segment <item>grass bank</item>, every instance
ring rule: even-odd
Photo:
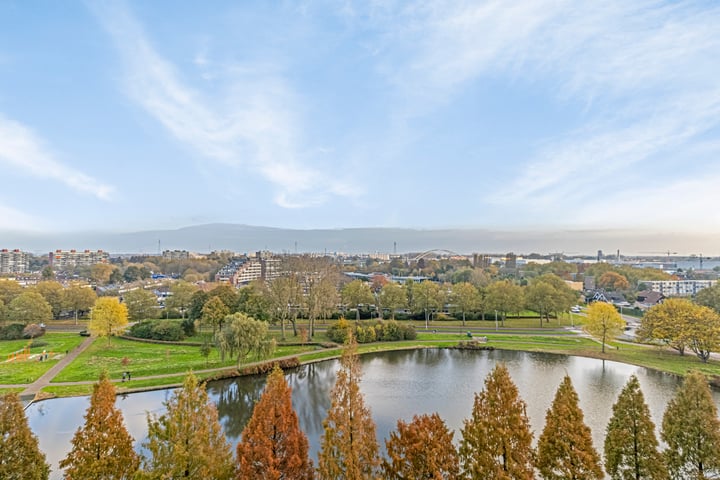
[[[37,346],[30,348],[30,355],[39,355],[45,350],[49,356],[47,361],[38,361],[37,358],[24,360],[7,361],[10,354],[22,349],[29,344],[31,340],[13,340],[0,342],[0,380],[0,384],[17,384],[32,383],[54,366],[65,353],[74,349],[85,339],[76,333],[48,333],[35,340]]]

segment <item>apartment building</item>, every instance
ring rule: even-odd
[[[109,263],[109,253],[102,250],[93,251],[89,250],[80,251],[74,250],[65,251],[61,250],[57,250],[49,253],[49,262],[54,271],[70,271],[79,267],[90,266],[100,263]]]
[[[30,254],[23,252],[18,249],[8,250],[10,249],[2,249],[0,252],[0,274],[25,273],[29,271],[29,264]]]
[[[163,259],[170,260],[184,260],[190,258],[190,252],[186,250],[163,250],[162,255]]]
[[[702,289],[713,286],[718,280],[674,280],[656,281],[644,280],[639,282],[646,285],[649,290],[659,293],[666,297],[679,296],[692,296]]]

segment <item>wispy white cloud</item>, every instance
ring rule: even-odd
[[[176,67],[157,52],[140,25],[123,3],[112,2],[99,6],[94,4],[93,9],[114,41],[122,57],[126,71],[126,84],[128,95],[161,124],[176,138],[192,148],[203,157],[227,166],[246,168],[262,176],[276,187],[275,204],[290,208],[316,205],[324,202],[332,195],[347,195],[351,190],[339,179],[330,177],[312,165],[312,159],[303,155],[301,120],[297,117],[298,100],[277,70],[258,65],[228,66],[222,72],[230,86],[220,93],[199,90],[188,85]],[[211,62],[204,51],[194,59],[198,66],[205,67]],[[219,74],[215,71],[211,78],[217,78]]]
[[[534,146],[536,153],[516,169],[516,177],[492,192],[485,200],[499,208],[539,212],[556,211],[566,219],[584,203],[591,204],[594,198],[619,199],[636,205],[643,198],[658,198],[671,191],[691,191],[694,182],[687,179],[682,164],[668,160],[679,150],[691,150],[709,132],[720,125],[720,90],[717,86],[720,52],[720,8],[712,2],[669,2],[660,0],[588,2],[564,0],[538,0],[512,3],[492,0],[485,2],[424,1],[407,4],[395,13],[403,26],[389,36],[397,45],[384,68],[388,78],[411,98],[403,104],[403,115],[423,115],[461,95],[465,88],[487,78],[502,78],[540,89],[551,89],[556,101],[585,104],[582,122],[572,130]],[[627,173],[639,170],[671,178],[640,191],[623,181]],[[651,166],[660,164],[665,168],[653,171]]]
[[[15,121],[0,116],[0,163],[4,164],[13,170],[36,177],[51,179],[62,183],[76,191],[89,194],[103,200],[109,200],[114,190],[114,187],[60,162],[53,153],[49,151],[42,140],[29,128]]]

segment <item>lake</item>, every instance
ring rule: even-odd
[[[638,377],[655,424],[659,425],[666,405],[681,381],[676,376],[620,363],[562,355],[506,351],[469,351],[434,349],[408,351],[386,352],[362,356],[363,379],[361,387],[376,423],[379,442],[384,448],[384,440],[395,427],[398,419],[410,420],[414,414],[437,412],[455,432],[455,441],[459,439],[463,420],[470,417],[474,393],[482,390],[485,377],[498,362],[504,362],[528,406],[527,410],[536,440],[544,425],[545,414],[564,375],[569,374],[578,393],[586,421],[592,430],[595,447],[602,451],[604,432],[618,394],[632,373]],[[72,434],[83,422],[83,415],[89,403],[88,396],[47,400],[30,405],[26,412],[29,422],[52,466],[51,479],[62,479],[57,464],[69,451]],[[312,458],[316,458],[322,431],[322,422],[330,405],[329,397],[339,363],[332,360],[304,366],[287,373],[287,379],[293,389],[293,404],[298,414],[301,426],[309,438]],[[261,394],[265,381],[265,376],[253,376],[213,382],[208,385],[208,392],[218,408],[222,425],[229,440],[235,445],[252,412],[252,407]],[[122,409],[129,432],[135,438],[138,450],[147,433],[146,412],[162,413],[164,401],[172,394],[172,390],[160,390],[118,396],[117,405]],[[720,394],[713,392],[715,402],[720,405]]]

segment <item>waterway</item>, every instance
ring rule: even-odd
[[[656,426],[660,424],[665,407],[681,381],[675,376],[620,363],[561,355],[505,351],[463,351],[429,349],[410,351],[387,352],[362,356],[363,377],[361,387],[376,423],[378,438],[382,446],[399,419],[410,420],[414,414],[437,412],[455,432],[455,441],[459,439],[463,420],[470,416],[474,394],[482,389],[485,377],[499,361],[505,363],[528,406],[527,410],[536,439],[544,426],[545,414],[564,375],[569,374],[578,393],[587,424],[591,427],[596,448],[601,452],[605,428],[618,395],[631,374],[637,374]],[[38,435],[41,449],[46,453],[53,470],[50,479],[62,479],[56,463],[68,453],[73,432],[83,423],[83,415],[89,403],[88,397],[51,399],[33,404],[26,410],[31,428]],[[330,394],[339,362],[332,360],[304,366],[287,373],[287,379],[293,389],[293,404],[298,414],[301,426],[309,438],[312,458],[316,458],[322,431],[322,422],[330,405]],[[240,435],[264,386],[265,379],[262,375],[214,382],[208,385],[208,392],[218,408],[221,422],[228,438],[234,445],[239,441]],[[171,389],[118,396],[117,404],[122,411],[129,431],[135,439],[139,451],[147,433],[147,413],[162,414],[163,404],[172,393]],[[715,402],[720,405],[720,393],[714,392]]]

